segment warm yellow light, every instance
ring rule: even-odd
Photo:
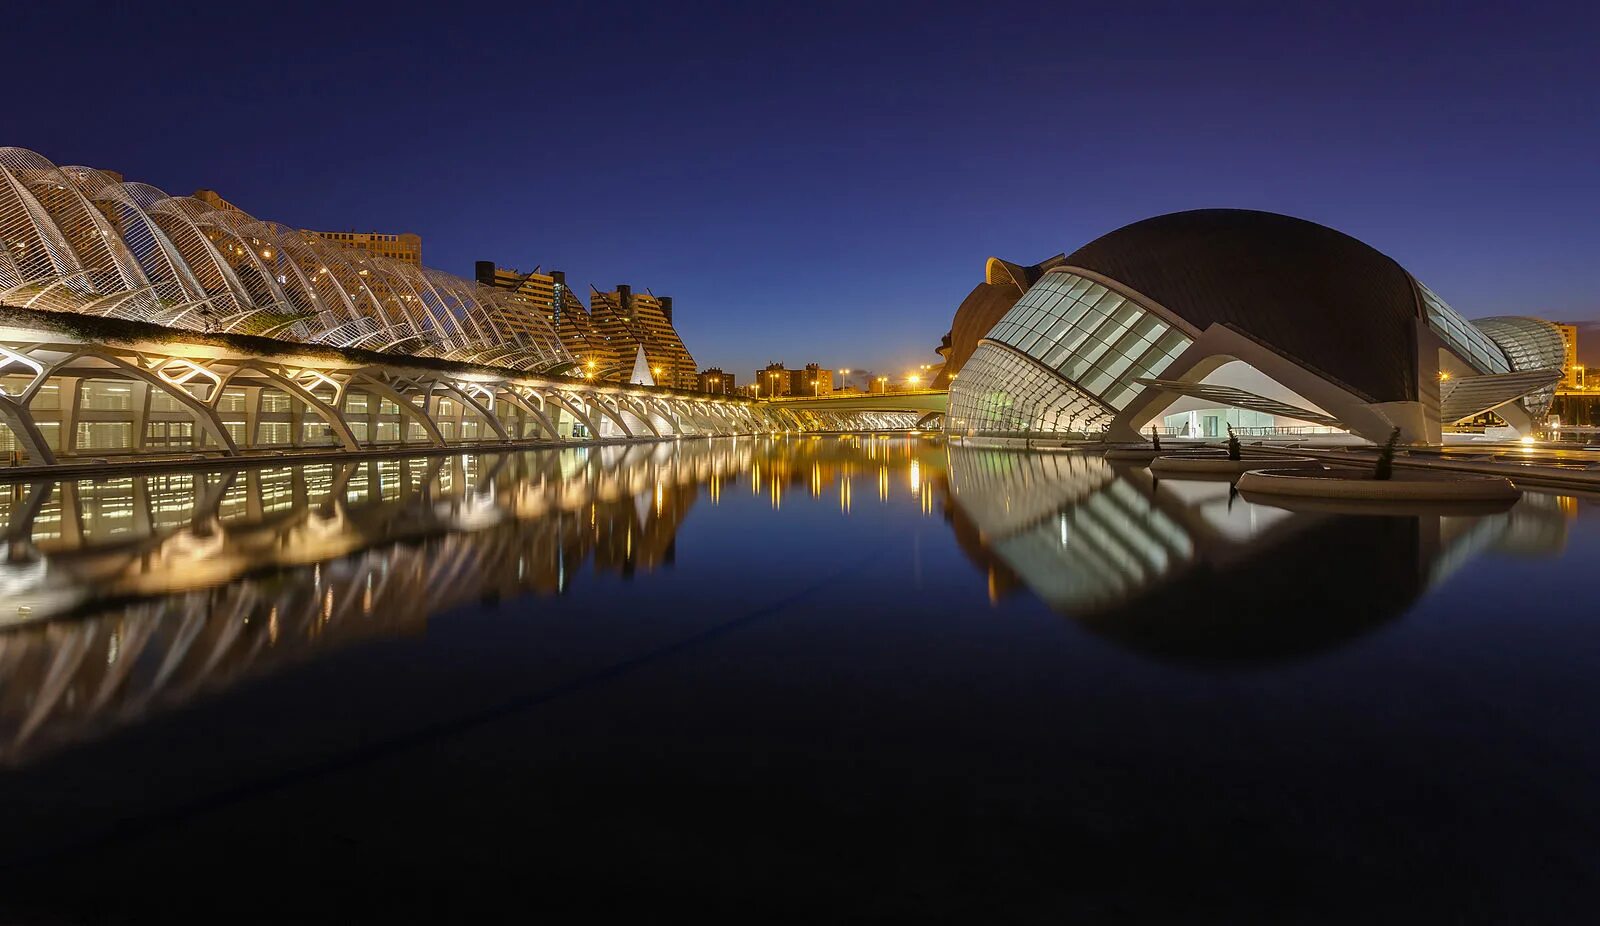
[[[949,375],[949,379],[952,381],[958,377],[958,374],[953,373]]]
[[[1449,379],[1449,373],[1446,371],[1440,371],[1439,376],[1439,381],[1445,381]]]
[[[1520,443],[1525,446],[1530,446],[1536,444],[1536,439],[1532,436],[1524,436],[1520,439]]]
[[[920,382],[920,376],[913,374],[907,377],[907,381],[914,386]]]
[[[596,366],[596,362],[592,360],[587,361],[587,365],[591,370]]]

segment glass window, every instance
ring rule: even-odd
[[[30,404],[30,408],[34,410],[52,410],[61,408],[60,384],[52,382],[41,386]]]
[[[218,400],[217,411],[222,412],[246,412],[246,392],[241,388],[226,388]]]
[[[117,450],[132,449],[132,422],[79,422],[76,431],[76,448],[81,451],[94,450]]]
[[[130,410],[132,406],[133,383],[125,380],[105,380],[91,379],[82,381],[79,385],[80,408],[91,410]]]
[[[266,413],[287,412],[291,410],[294,400],[286,393],[278,389],[267,388],[262,390],[261,397],[261,412]]]
[[[289,422],[275,421],[260,421],[258,425],[258,444],[262,446],[291,444],[293,439],[291,426]]]
[[[1105,428],[1116,411],[1125,407],[1142,388],[1135,380],[1158,375],[1190,342],[1189,338],[1126,296],[1072,273],[1055,272],[1040,279],[990,332],[986,340],[1003,344],[980,348],[951,389],[951,428],[985,431],[1028,430],[1093,432]],[[1007,347],[1039,361],[1042,367],[1007,351]],[[1056,370],[1060,376],[1051,376],[1045,368]]]

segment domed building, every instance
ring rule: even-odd
[[[1468,321],[1391,258],[1348,235],[1299,218],[1250,210],[1208,209],[1158,216],[1120,228],[1039,267],[1023,295],[977,341],[951,384],[947,429],[972,436],[1058,433],[1132,440],[1152,425],[1194,437],[1221,437],[1229,424],[1259,433],[1340,431],[1383,442],[1397,426],[1406,443],[1440,443],[1442,426],[1490,411],[1523,432],[1543,415],[1562,370],[1561,334],[1554,324],[1530,317]],[[950,361],[955,361],[958,325],[952,328]]]

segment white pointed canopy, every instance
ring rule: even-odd
[[[642,345],[638,349],[632,372],[629,380],[630,384],[652,386],[656,385]]]

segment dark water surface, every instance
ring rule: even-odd
[[[1600,512],[1591,500],[1531,494],[1509,511],[1378,516],[1251,505],[1218,482],[1160,481],[1086,454],[950,449],[930,438],[827,438],[699,442],[154,476],[0,488],[7,557],[0,574],[0,922],[253,922],[526,920],[546,912],[585,922],[625,910],[644,922],[735,914],[746,920],[1120,921],[1157,913],[1181,922],[1574,922],[1592,920],[1600,863]]]

